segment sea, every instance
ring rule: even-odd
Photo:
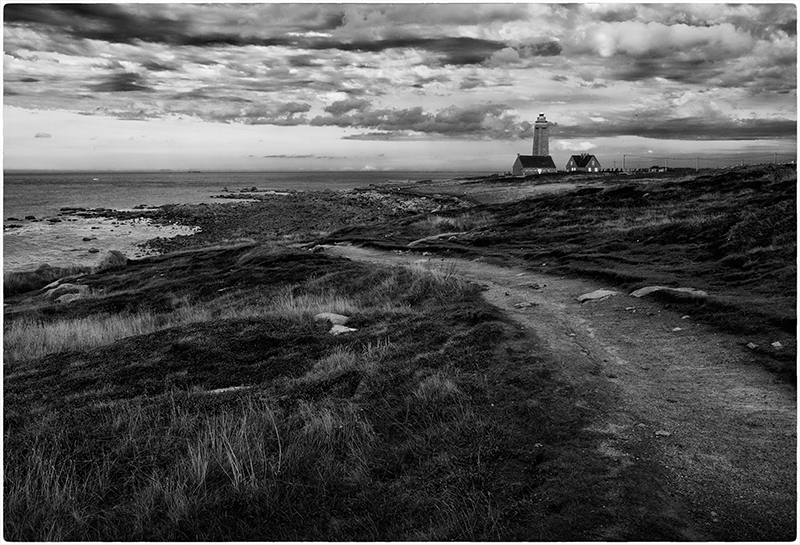
[[[94,172],[18,171],[3,173],[3,271],[10,272],[33,270],[43,264],[54,266],[93,266],[111,249],[122,251],[129,258],[144,257],[146,253],[139,245],[148,239],[192,234],[194,228],[180,225],[164,226],[151,224],[145,221],[121,221],[108,218],[84,218],[74,215],[58,216],[62,208],[106,208],[118,210],[129,210],[141,206],[154,207],[167,204],[230,203],[234,200],[215,198],[226,190],[233,192],[254,187],[261,191],[312,190],[345,190],[372,185],[407,183],[423,180],[442,180],[487,175],[492,172],[359,171],[347,172],[191,172],[160,171],[156,172]],[[46,221],[57,217],[63,220],[58,223]],[[24,219],[33,216],[36,220]]]

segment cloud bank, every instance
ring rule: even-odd
[[[341,138],[385,140],[432,138],[517,140],[531,137],[531,123],[539,111],[547,111],[556,136],[566,140],[621,135],[675,139],[758,138],[794,138],[796,134],[796,7],[789,4],[711,5],[451,4],[6,4],[4,73],[6,105],[35,110],[63,110],[129,120],[192,119],[215,123],[277,126],[337,127],[346,130]]]

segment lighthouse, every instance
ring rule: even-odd
[[[534,174],[552,173],[557,171],[556,167],[549,153],[549,147],[548,122],[543,112],[538,117],[535,121],[534,126],[533,144],[532,155],[518,155],[512,167],[512,174],[516,176],[526,176]]]
[[[540,113],[534,124],[534,131],[532,155],[541,157],[550,155],[549,150],[548,121],[543,113]]]

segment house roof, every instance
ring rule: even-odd
[[[541,156],[523,155],[519,155],[518,158],[523,168],[550,168],[555,169],[556,167],[551,156]]]
[[[583,168],[587,166],[591,160],[595,158],[595,155],[585,154],[579,155],[572,155],[571,157],[575,163],[578,168]]]

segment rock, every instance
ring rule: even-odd
[[[758,348],[758,347],[759,346],[752,342],[750,342],[745,346],[748,348],[752,350],[754,350]]]
[[[73,300],[87,296],[90,294],[90,290],[89,286],[79,284],[65,283],[48,290],[44,295],[45,299],[56,301],[59,301],[62,296],[69,295],[73,295],[74,297],[69,300]]]
[[[25,220],[36,220],[36,217],[32,215],[27,215],[26,217],[25,215]]]
[[[66,294],[59,297],[55,299],[55,303],[70,303],[83,298],[83,295],[75,293],[77,294]]]
[[[312,318],[316,321],[322,321],[327,320],[333,325],[344,325],[349,321],[349,317],[344,315],[328,312],[324,312],[316,315]]]
[[[88,251],[90,253],[99,253],[100,251],[99,249],[95,248],[89,248]]]
[[[16,217],[9,217],[8,216],[7,221],[20,221],[20,219]]]
[[[707,297],[708,293],[704,291],[689,287],[685,288],[674,288],[662,286],[649,286],[633,291],[630,296],[639,298],[655,292],[662,291],[685,294],[701,298]]]
[[[535,306],[535,304],[530,302],[522,302],[514,304],[514,307],[520,309],[525,308],[529,308]]]
[[[682,328],[678,327],[676,327],[672,329],[673,332],[682,331]]]
[[[771,343],[771,346],[777,350],[778,350],[782,349],[783,345],[778,341]]]
[[[95,240],[98,238],[96,237],[83,237],[82,241],[86,242],[90,241]]]
[[[577,300],[582,303],[586,301],[593,301],[602,300],[619,294],[619,292],[612,290],[600,289],[589,293],[584,294],[578,297],[577,296]]]
[[[672,435],[671,432],[663,430],[659,430],[655,432],[656,437],[657,436],[662,436],[667,437]]]
[[[100,271],[118,268],[122,268],[126,266],[128,261],[127,257],[121,252],[117,250],[109,250],[96,266],[96,271]]]
[[[47,221],[51,223],[61,223],[62,221],[61,219],[57,218],[49,218]]]
[[[344,334],[356,331],[358,330],[346,326],[338,324],[334,324],[328,332],[333,335],[337,335]]]

